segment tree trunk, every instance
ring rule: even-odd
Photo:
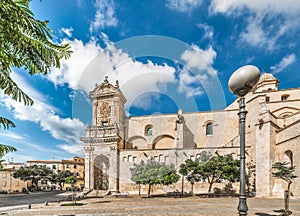
[[[290,210],[289,209],[290,196],[291,194],[290,190],[290,186],[292,182],[290,181],[288,182],[288,186],[287,190],[284,191],[284,195],[285,207],[285,214],[288,215],[289,215]]]
[[[210,197],[211,193],[211,189],[212,189],[213,182],[210,182],[209,185],[208,193],[208,197]]]
[[[138,188],[139,196],[141,195],[141,186],[142,185],[138,184]]]
[[[147,197],[149,198],[150,197],[151,185],[152,184],[149,184],[148,189]]]
[[[182,185],[181,192],[183,195],[184,191],[184,176],[182,174]]]
[[[191,183],[191,193],[193,197],[194,195],[193,191],[194,187],[194,183]]]
[[[38,180],[34,180],[34,183],[36,187],[37,192],[38,190]]]

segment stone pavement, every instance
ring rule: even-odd
[[[39,215],[48,215],[67,216],[76,215],[80,216],[87,215],[168,215],[202,215],[206,216],[225,215],[225,216],[238,215],[237,211],[238,197],[209,198],[203,198],[195,196],[191,197],[176,198],[172,197],[162,197],[146,198],[135,196],[131,196],[127,198],[117,198],[113,196],[107,196],[103,198],[94,198],[84,199],[76,202],[84,203],[86,205],[73,207],[66,207],[60,206],[62,203],[51,203],[47,206],[40,204],[32,205],[32,209],[28,209],[28,206],[21,206],[0,208],[0,215],[20,215],[24,216]],[[266,216],[272,216],[279,215],[281,214],[277,211],[283,208],[283,200],[279,199],[263,198],[248,198],[247,201],[249,210],[248,213],[249,216],[255,215]],[[295,216],[300,216],[300,199],[295,199],[291,201],[290,208]]]

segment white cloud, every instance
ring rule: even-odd
[[[66,151],[72,154],[77,155],[82,155],[84,152],[82,147],[83,146],[78,144],[76,145],[72,145],[60,144],[62,145],[57,145],[57,147]]]
[[[13,153],[9,153],[5,155],[5,158],[6,162],[10,162],[11,161],[16,162],[20,162],[25,163],[25,162],[30,160],[34,160],[38,159],[32,156],[19,154]]]
[[[5,137],[10,138],[16,140],[24,140],[25,137],[20,135],[20,134],[15,133],[10,131],[0,131],[0,133],[1,137]]]
[[[241,42],[246,42],[250,45],[256,47],[265,48],[268,50],[273,50],[278,48],[278,41],[281,37],[292,34],[294,30],[300,28],[299,22],[298,22],[300,14],[300,1],[296,0],[286,0],[288,1],[274,0],[257,1],[249,0],[230,0],[226,1],[220,0],[212,0],[210,7],[210,13],[222,13],[228,16],[239,17],[245,17],[245,9],[251,12],[247,18],[246,28],[240,35]],[[272,18],[272,23],[269,23],[271,16]]]
[[[87,93],[94,89],[95,83],[101,83],[104,79],[105,76],[109,76],[109,80],[112,84],[117,80],[119,80],[121,90],[127,98],[127,108],[130,106],[134,99],[145,92],[154,91],[158,92],[163,91],[166,83],[172,82],[176,82],[175,75],[175,69],[167,65],[159,65],[149,61],[145,63],[142,63],[133,59],[126,53],[116,48],[104,34],[103,37],[107,46],[105,50],[97,45],[95,41],[91,41],[85,44],[80,40],[67,41],[71,46],[74,52],[70,58],[61,62],[61,70],[53,69],[47,76],[54,84],[59,85],[67,84],[74,90],[81,90]]]
[[[64,141],[71,144],[78,143],[78,136],[84,135],[84,124],[77,119],[66,118],[62,118],[55,113],[57,109],[41,99],[41,98],[45,98],[41,94],[31,87],[26,81],[21,79],[18,75],[14,74],[13,77],[17,79],[14,80],[18,81],[22,80],[22,84],[19,85],[24,90],[30,89],[29,94],[34,100],[34,104],[31,106],[26,106],[22,103],[17,102],[13,100],[2,92],[0,92],[0,97],[1,105],[5,107],[10,110],[13,114],[14,118],[23,121],[28,121],[33,122],[39,124],[43,131],[48,131],[53,138]],[[37,145],[27,142],[26,144],[39,151],[44,150]]]
[[[179,12],[187,12],[192,10],[202,5],[202,0],[167,0],[166,5],[169,9],[178,11]]]
[[[72,33],[74,29],[71,27],[69,28],[61,28],[61,31],[65,33],[68,37],[72,37]]]
[[[217,54],[213,48],[209,47],[208,49],[204,50],[195,45],[191,45],[190,49],[185,50],[185,51],[181,56],[182,60],[186,61],[185,67],[181,71],[179,75],[180,81],[178,90],[181,92],[185,92],[187,97],[198,96],[205,92],[199,87],[199,83],[205,88],[211,85],[210,80],[211,77],[216,77],[218,72],[214,69],[213,64],[216,58]]]
[[[200,72],[206,73],[213,76],[217,75],[217,71],[212,66],[217,55],[217,54],[214,49],[210,46],[208,49],[204,50],[195,45],[193,45],[181,55],[181,57],[186,63],[185,67],[186,66],[189,70],[193,70],[195,69]]]
[[[299,14],[300,12],[300,1],[296,0],[284,0],[286,1],[278,0],[266,0],[262,1],[244,0],[212,0],[210,7],[210,10],[215,13],[222,13],[231,14],[237,11],[247,8],[253,11],[271,11],[279,13],[294,14]]]
[[[276,74],[282,71],[287,67],[292,64],[296,61],[296,56],[293,52],[293,54],[288,55],[282,58],[280,62],[275,65],[270,67],[272,71],[272,74]]]
[[[214,34],[214,31],[213,26],[208,25],[205,23],[201,23],[197,25],[198,27],[204,30],[204,34],[203,38],[205,38],[212,39]]]
[[[104,29],[106,27],[116,27],[118,23],[118,21],[115,14],[115,4],[113,0],[107,1],[109,0],[96,0],[94,5],[96,9],[96,13],[94,19],[90,24],[90,32],[94,32],[100,29]]]
[[[65,59],[61,60],[61,68],[59,69],[55,68],[51,70],[51,72],[47,74],[47,78],[51,81],[56,85],[68,84],[70,88],[75,90],[83,88],[85,86],[80,86],[79,82],[81,75],[87,68],[86,68],[92,60],[96,58],[99,54],[103,52],[103,51],[100,47],[96,45],[96,41],[92,40],[85,44],[80,40],[75,39],[71,41],[67,40],[63,41],[70,44],[73,52],[70,58],[66,60]],[[87,91],[91,90],[92,85],[87,89],[83,89]],[[98,70],[94,67],[95,71]]]

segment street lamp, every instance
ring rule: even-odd
[[[228,86],[231,92],[236,95],[240,98],[239,103],[239,114],[238,112],[239,117],[240,137],[240,186],[239,199],[238,210],[240,216],[247,215],[248,207],[247,208],[245,182],[246,184],[245,167],[245,126],[246,116],[247,112],[245,108],[245,100],[244,96],[249,92],[258,81],[260,76],[260,71],[256,66],[250,65],[246,65],[236,70],[231,76],[228,82]]]

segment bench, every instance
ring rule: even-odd
[[[180,192],[176,191],[172,192],[167,192],[167,196],[170,197],[168,196],[175,197],[181,197],[184,195]]]
[[[128,192],[119,192],[114,195],[118,198],[121,197],[126,197],[127,198],[129,194]]]

